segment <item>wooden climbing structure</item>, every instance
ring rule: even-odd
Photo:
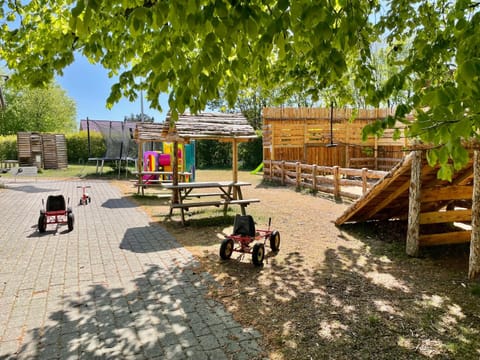
[[[362,130],[364,126],[385,118],[394,114],[395,109],[371,109],[297,108],[265,108],[262,113],[263,121],[263,161],[297,161],[307,164],[325,166],[338,166],[346,168],[367,168],[373,170],[379,170],[388,171],[401,160],[408,151],[409,143],[403,132],[404,124],[397,123],[396,127],[400,130],[400,139],[394,140],[394,130],[386,129],[382,137],[370,136],[366,141],[362,141]]]
[[[480,181],[475,181],[476,176],[474,168],[479,166],[478,155],[473,157],[473,151],[469,163],[462,169],[454,173],[451,183],[437,178],[438,168],[429,166],[423,150],[414,150],[407,156],[343,213],[335,222],[338,226],[348,223],[388,220],[404,220],[408,221],[406,248],[407,255],[418,256],[420,247],[472,242],[471,249],[469,277],[480,275],[480,258],[476,259],[475,254],[480,246],[480,223],[478,218],[480,201],[474,201],[475,195],[478,191],[474,191],[474,187],[480,187]]]

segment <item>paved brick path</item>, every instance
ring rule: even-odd
[[[6,189],[0,189],[0,359],[130,359],[250,359],[260,355],[261,350],[258,344],[260,334],[255,330],[242,328],[220,304],[204,297],[207,287],[214,283],[209,274],[195,272],[195,259],[163,228],[149,222],[148,216],[122,197],[118,189],[106,182],[46,181],[22,180],[15,183],[9,182]],[[51,194],[61,194],[70,198],[75,218],[75,229],[69,233],[66,226],[49,225],[45,234],[38,234],[37,224],[41,201]],[[84,206],[78,205],[81,193],[80,185],[90,185],[91,204]]]

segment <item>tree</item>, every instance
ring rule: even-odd
[[[0,111],[0,134],[3,135],[15,134],[20,131],[51,132],[69,133],[76,130],[76,105],[74,101],[66,95],[65,91],[60,86],[52,83],[45,88],[36,88],[32,89],[25,87],[19,89],[13,88],[8,82],[5,91],[5,95],[8,106],[4,109]]]
[[[314,102],[320,100],[321,90],[326,89],[343,96],[345,87],[353,82],[357,95],[365,99],[365,105],[377,106],[410,86],[413,90],[397,107],[396,115],[370,130],[380,130],[395,123],[396,119],[405,121],[405,114],[414,111],[417,115],[415,122],[411,124],[409,134],[437,147],[429,152],[429,160],[442,164],[441,177],[450,178],[453,169],[463,165],[468,157],[461,141],[477,138],[480,124],[480,35],[480,3],[470,0],[451,2],[444,0],[396,1],[385,3],[382,10],[376,0],[340,0],[336,1],[300,0],[194,0],[160,1],[40,0],[28,2],[0,0],[0,17],[6,17],[0,33],[0,56],[14,73],[11,80],[40,85],[46,83],[73,61],[76,54],[85,56],[92,62],[101,64],[119,79],[106,102],[111,105],[123,96],[133,100],[143,90],[152,107],[159,108],[159,93],[169,92],[169,106],[173,118],[188,108],[193,112],[203,110],[209,101],[219,97],[219,89],[224,89],[229,106],[233,107],[240,90],[255,87],[271,89],[281,84],[287,96],[303,91]],[[371,45],[381,42],[388,51],[388,63],[396,65],[396,70],[382,83],[377,83]],[[382,16],[377,24],[372,21],[381,9]],[[405,44],[411,44],[404,55]]]
[[[133,113],[129,115],[131,116],[125,116],[125,120],[127,121],[134,122],[150,122],[150,123],[154,122],[154,118],[146,114],[133,114]]]

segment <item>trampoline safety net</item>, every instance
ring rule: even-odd
[[[104,156],[105,159],[116,159],[137,158],[137,147],[130,134],[135,130],[136,124],[135,122],[106,121],[96,120],[89,120],[89,126],[91,130],[97,130],[102,134],[106,144],[106,152]]]

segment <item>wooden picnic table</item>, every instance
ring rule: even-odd
[[[252,184],[245,182],[219,181],[217,182],[181,182],[176,185],[170,184],[162,184],[163,188],[172,190],[172,199],[170,205],[170,216],[172,215],[173,209],[177,208],[181,210],[182,223],[185,223],[184,211],[192,207],[217,206],[215,207],[223,206],[225,216],[229,205],[240,205],[242,215],[246,215],[246,207],[251,203],[261,201],[258,199],[244,199],[241,188]],[[195,198],[201,199],[207,197],[215,199],[210,201],[201,201],[191,202],[190,199]],[[199,193],[198,190],[209,191]],[[173,201],[178,198],[177,202]]]
[[[144,194],[144,189],[149,186],[158,186],[162,187],[163,184],[172,182],[173,176],[173,171],[145,171],[137,172],[139,171],[134,171],[131,173],[138,176],[137,180],[134,185],[137,186],[137,194],[142,193],[142,197]],[[179,180],[184,181],[193,174],[189,172],[178,172]],[[152,177],[152,179],[143,179],[144,174]]]

